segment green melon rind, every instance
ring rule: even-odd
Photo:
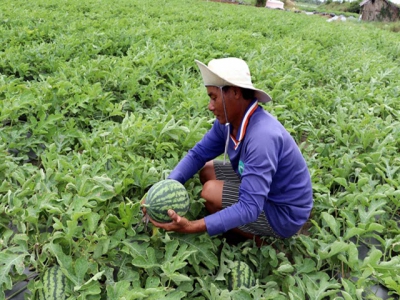
[[[54,266],[47,269],[44,274],[41,280],[44,287],[39,291],[39,300],[61,300],[65,299],[65,295],[66,279],[65,275],[62,272],[59,266]]]
[[[231,271],[229,274],[228,281],[228,286],[229,290],[237,290],[241,287],[249,288],[255,285],[255,279],[254,274],[250,267],[245,263],[240,261],[237,261],[232,264]]]
[[[188,212],[190,203],[188,194],[184,186],[179,182],[175,180],[170,179],[166,179],[157,183],[152,186],[148,192],[146,197],[146,201],[145,205],[147,214],[156,221],[164,223],[166,222],[170,222],[171,220],[167,213],[168,209],[173,209],[178,215],[182,216]]]

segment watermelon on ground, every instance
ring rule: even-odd
[[[41,279],[43,287],[39,292],[39,300],[63,300],[66,296],[65,292],[66,288],[66,278],[57,264],[47,269],[44,273]]]
[[[189,196],[185,187],[179,182],[175,180],[171,179],[167,179],[158,182],[151,187],[146,196],[145,202],[143,205],[146,209],[146,213],[153,219],[158,222],[164,223],[171,222],[171,219],[168,215],[167,211],[170,209],[174,210],[178,215],[183,216],[188,212],[190,204]]]
[[[234,261],[230,266],[231,271],[228,275],[228,288],[231,290],[236,290],[242,287],[249,288],[255,285],[255,277],[253,272],[249,265],[242,261]]]

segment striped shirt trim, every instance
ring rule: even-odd
[[[247,111],[245,115],[244,116],[241,126],[239,130],[239,140],[235,140],[237,139],[231,134],[230,135],[232,142],[233,140],[234,145],[234,149],[237,150],[238,147],[242,140],[244,139],[249,120],[252,115],[258,107],[258,101],[254,101],[254,102]]]

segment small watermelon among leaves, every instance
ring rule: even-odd
[[[255,285],[255,277],[253,272],[249,265],[244,262],[240,261],[234,261],[230,266],[231,271],[228,275],[228,288],[231,290],[236,290],[240,288],[240,287],[244,287],[249,288]]]
[[[62,300],[66,298],[66,293],[65,295],[66,287],[66,277],[62,272],[59,266],[55,265],[55,266],[48,268],[44,273],[41,279],[43,287],[39,292],[39,300]]]
[[[178,215],[182,216],[186,214],[189,210],[190,202],[188,194],[186,188],[179,182],[175,180],[171,179],[167,179],[158,182],[152,186],[147,193],[145,202],[143,205],[146,209],[146,213],[153,219],[158,222],[164,223],[171,222],[171,218],[169,217],[167,211],[172,208]]]

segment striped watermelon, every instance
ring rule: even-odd
[[[236,290],[240,288],[240,287],[244,287],[249,288],[255,285],[255,279],[254,274],[252,270],[245,262],[239,261],[235,261],[230,266],[231,270],[229,274],[228,275],[228,288],[231,290]]]
[[[43,287],[39,292],[39,300],[62,300],[66,298],[65,289],[66,291],[66,277],[62,272],[59,266],[56,265],[47,269],[44,273],[41,279]]]
[[[148,192],[146,196],[145,204],[142,205],[146,208],[146,213],[153,219],[158,222],[164,223],[171,222],[171,218],[167,214],[168,209],[173,209],[178,215],[182,216],[188,212],[190,203],[189,198],[187,191],[183,185],[179,182],[175,180],[170,179],[166,179],[159,182],[153,185]]]

